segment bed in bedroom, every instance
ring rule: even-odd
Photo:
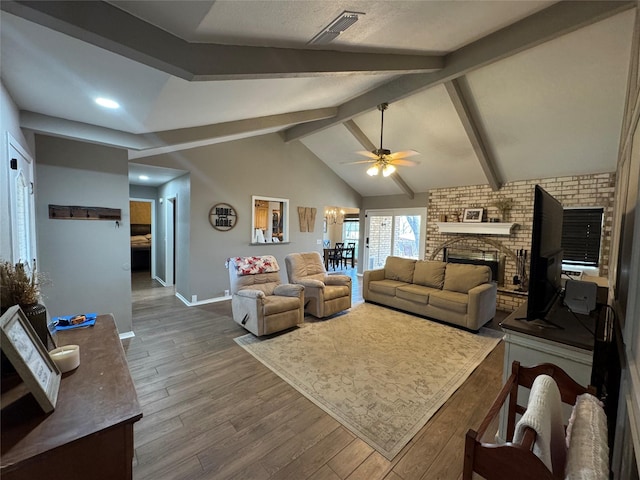
[[[150,270],[151,260],[151,224],[131,224],[131,267],[132,271]]]

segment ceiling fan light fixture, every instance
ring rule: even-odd
[[[396,171],[396,167],[390,164],[388,164],[383,167],[382,172],[383,176],[386,177],[390,176],[392,174]]]
[[[379,166],[376,164],[372,165],[366,172],[369,176],[374,176],[378,175],[379,171]]]

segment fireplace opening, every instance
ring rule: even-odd
[[[504,275],[506,256],[501,254],[496,250],[487,250],[456,249],[445,247],[443,251],[444,262],[480,265],[488,265],[492,272],[492,278],[500,286],[504,286]]]

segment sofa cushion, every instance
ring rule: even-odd
[[[432,261],[416,261],[414,270],[413,283],[419,285],[440,289],[442,289],[444,284],[446,262]]]
[[[397,287],[405,286],[409,284],[408,283],[395,280],[389,280],[387,279],[383,280],[371,281],[369,284],[369,291],[391,296],[395,296]]]
[[[463,314],[467,314],[468,304],[468,294],[444,290],[441,291],[435,291],[429,295],[429,305],[440,308]]]
[[[401,286],[396,288],[396,296],[403,299],[422,304],[427,304],[431,293],[440,290],[420,285],[409,284],[411,285]]]
[[[413,283],[414,267],[417,260],[391,256],[386,259],[384,270],[385,270],[385,279],[401,281],[407,283]]]
[[[477,286],[491,281],[491,271],[488,266],[448,263],[445,270],[444,286],[444,290],[462,293],[467,293],[473,288]]]

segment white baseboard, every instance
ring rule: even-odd
[[[122,340],[124,339],[131,338],[135,337],[135,333],[133,331],[130,331],[126,332],[119,334],[119,338]]]
[[[210,298],[211,299],[200,300],[196,302],[192,302],[188,301],[185,297],[180,294],[176,292],[176,297],[178,297],[185,305],[190,306],[194,306],[215,303],[223,301],[231,300],[232,296],[226,296]]]
[[[162,285],[166,287],[167,286],[166,282],[163,281],[160,277],[156,276],[154,277],[152,277]]]

